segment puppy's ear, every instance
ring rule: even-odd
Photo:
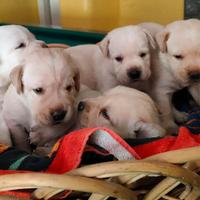
[[[78,70],[77,69],[73,78],[75,83],[75,88],[77,91],[78,93],[80,89],[80,74]]]
[[[167,44],[166,43],[169,37],[169,31],[168,33],[165,29],[164,31],[162,31],[156,34],[156,41],[159,47],[161,52],[163,53],[167,52]]]
[[[143,29],[143,31],[146,35],[146,36],[148,39],[149,43],[154,50],[156,48],[156,44],[155,40],[149,31],[145,29]]]
[[[73,67],[75,73],[74,74],[74,75],[73,79],[75,83],[75,88],[77,91],[78,93],[80,89],[80,74],[76,63],[72,56],[69,52],[66,51],[68,50],[64,51],[65,58],[66,58],[68,63]]]
[[[11,71],[10,76],[11,83],[13,84],[16,89],[17,93],[19,94],[23,93],[23,85],[22,81],[23,71],[23,66],[18,66],[16,67]]]
[[[107,35],[103,40],[96,44],[99,46],[99,47],[104,56],[109,57],[109,45],[110,41]]]

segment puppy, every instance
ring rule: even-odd
[[[45,43],[42,41],[36,40],[35,36],[27,29],[25,27],[18,25],[6,25],[4,26],[0,26],[0,82],[1,90],[6,88],[8,85],[10,81],[9,79],[9,75],[12,69],[16,66],[22,64],[23,61],[26,56],[26,52],[35,48],[36,47],[44,47]],[[5,90],[1,91],[5,93]]]
[[[151,74],[151,54],[154,47],[155,49],[155,42],[151,34],[145,29],[139,26],[130,25],[130,26],[121,27],[113,30],[107,34],[103,40],[96,45],[83,45],[67,48],[69,49],[64,50],[69,53],[76,62],[80,72],[81,76],[81,82],[89,87],[89,88],[101,91],[105,91],[118,85],[123,85],[132,87],[143,90],[148,87],[148,83],[146,82],[149,78]]]
[[[175,117],[177,121],[185,120],[185,115],[178,112],[173,108],[171,100],[173,93],[185,87],[192,87],[200,81],[200,21],[196,19],[190,19],[188,20],[183,20],[177,21],[167,25],[163,30],[156,35],[156,40],[159,46],[160,50],[157,59],[153,59],[158,63],[154,63],[157,67],[154,68],[152,79],[151,81],[152,85],[151,84],[152,89],[150,91],[152,96],[157,103],[162,114],[163,124],[167,129],[172,130],[178,128],[174,121]],[[194,90],[191,94],[194,96]]]
[[[112,89],[111,89],[106,92],[101,96],[94,98],[90,98],[80,102],[78,106],[78,123],[80,128],[87,127],[97,127],[101,126],[109,128],[117,132],[121,137],[126,138],[143,138],[165,136],[165,130],[161,127],[159,117],[158,111],[154,103],[150,97],[146,94],[138,90],[122,86],[118,86]]]
[[[47,143],[61,136],[68,129],[72,126],[74,114],[74,103],[75,97],[79,89],[79,74],[69,56],[66,56],[62,49],[43,49],[41,48],[29,55],[26,60],[24,65],[14,68],[11,73],[10,78],[12,83],[5,95],[3,107],[3,114],[10,131],[14,145],[20,149],[30,151],[29,136],[29,132],[36,127],[45,127],[50,128],[58,126],[60,131],[54,133],[53,137],[49,138],[48,134],[43,136]]]
[[[9,75],[12,69],[17,65],[23,64],[24,59],[29,51],[31,51],[37,48],[45,47],[45,43],[36,39],[32,33],[28,31],[29,30],[24,27],[19,25],[7,25],[3,26],[0,26],[0,122],[1,120],[0,129],[0,143],[11,145],[11,142],[8,129],[7,126],[4,121],[1,113],[2,109],[3,98],[6,91],[10,83]]]

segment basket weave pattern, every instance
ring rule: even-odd
[[[142,160],[116,161],[109,162],[85,166],[79,168],[62,175],[39,173],[29,173],[2,175],[0,177],[0,191],[4,191],[20,189],[36,189],[33,193],[34,198],[39,199],[49,199],[66,190],[73,192],[65,199],[85,199],[87,193],[90,200],[100,200],[112,197],[119,199],[136,200],[136,199],[153,200],[161,199],[176,200],[180,199],[189,200],[193,200],[200,199],[200,177],[197,172],[200,172],[200,147],[194,147],[190,148],[172,151],[155,155]],[[16,199],[13,197],[3,197],[0,199]]]

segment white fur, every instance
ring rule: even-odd
[[[84,109],[78,111],[78,122],[80,127],[106,127],[117,132],[121,137],[126,138],[135,138],[156,137],[165,135],[165,130],[161,126],[161,124],[158,111],[152,99],[146,94],[135,89],[122,86],[118,86],[111,89],[106,92],[101,96],[94,98],[90,98],[86,99],[82,102],[84,105]],[[108,118],[106,117],[104,111],[107,114]]]
[[[4,26],[0,26],[0,118],[3,119],[1,115],[2,106],[4,95],[8,87],[10,82],[9,75],[11,71],[14,67],[18,65],[23,64],[24,58],[26,57],[27,53],[35,49],[44,45],[44,42],[37,40],[36,40],[35,36],[24,27],[19,25],[6,25]],[[8,129],[7,126],[3,120],[1,120],[0,129],[0,143],[11,145],[11,142]],[[20,44],[22,44],[21,46],[20,48]]]
[[[157,42],[159,46],[160,50],[158,57],[153,61],[156,61],[151,82],[152,84],[152,90],[150,91],[152,96],[157,103],[162,114],[163,118],[163,125],[169,130],[178,128],[174,121],[176,117],[178,121],[185,119],[184,114],[181,114],[177,111],[173,112],[174,109],[171,101],[173,93],[185,87],[191,87],[195,86],[200,79],[195,81],[190,78],[190,75],[194,73],[198,75],[200,72],[200,21],[196,19],[191,19],[189,20],[183,20],[177,21],[167,25],[163,30],[156,35]],[[194,90],[192,94],[194,97]]]
[[[26,59],[24,66],[19,66],[13,69],[11,75],[12,84],[6,92],[3,107],[3,115],[10,130],[14,141],[14,145],[21,149],[30,150],[29,142],[28,140],[30,131],[37,132],[37,127],[45,129],[50,129],[57,125],[52,117],[52,113],[62,110],[66,111],[66,115],[60,123],[62,125],[62,129],[49,138],[49,135],[44,133],[44,137],[42,141],[38,141],[42,144],[50,142],[55,140],[66,132],[63,132],[72,126],[74,114],[74,105],[75,97],[79,88],[78,73],[70,59],[70,57],[67,57],[61,49],[44,49],[40,48]],[[39,133],[35,135],[32,133],[30,143],[35,143],[35,137],[40,138]],[[34,90],[37,88],[42,88],[44,92],[37,94]],[[67,90],[68,86],[71,86],[71,90]]]

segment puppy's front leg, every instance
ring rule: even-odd
[[[172,109],[172,93],[166,93],[162,92],[163,90],[163,88],[160,88],[156,94],[155,96],[155,100],[158,106],[159,110],[161,113],[161,118],[162,126],[167,130],[170,132],[173,131],[177,131],[178,127],[174,121]]]
[[[66,132],[67,134],[67,128],[66,124],[58,124],[60,125],[50,126],[33,126],[30,131],[29,137],[30,141],[30,143],[35,145],[37,146],[33,154],[45,156],[49,154],[50,153],[52,148],[59,138],[65,134]]]
[[[5,144],[11,146],[12,146],[12,144],[10,132],[6,123],[2,115],[2,113],[0,113],[0,123],[1,121],[0,126],[0,142],[1,144]]]
[[[14,146],[16,146],[18,149],[23,150],[30,153],[31,152],[31,148],[29,142],[28,134],[23,126],[17,124],[13,124],[11,125],[13,126],[9,125],[9,131],[10,129],[12,139]]]
[[[196,84],[195,84],[189,87],[188,88],[189,93],[191,94],[195,102],[200,106],[200,83]]]
[[[57,124],[59,125],[51,126],[34,126],[30,129],[29,140],[30,138],[30,143],[39,146],[44,146],[48,143],[56,142],[60,137],[67,133],[67,130],[70,128],[65,124]]]

